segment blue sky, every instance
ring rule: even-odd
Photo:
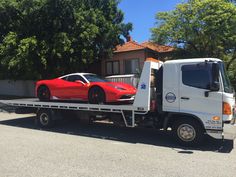
[[[149,40],[151,36],[150,28],[154,27],[155,21],[155,14],[158,12],[173,10],[177,4],[178,4],[184,1],[182,0],[121,0],[121,3],[119,4],[119,8],[124,12],[125,22],[131,22],[133,25],[133,30],[131,33],[132,39],[139,42],[143,42]]]

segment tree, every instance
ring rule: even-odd
[[[159,43],[164,44],[171,44],[182,49],[176,54],[179,54],[181,58],[194,57],[215,57],[223,59],[227,64],[227,69],[231,71],[235,69],[231,67],[233,66],[236,59],[236,6],[232,3],[225,0],[190,0],[186,3],[177,5],[176,9],[172,11],[168,12],[161,12],[156,15],[156,21],[157,19],[156,27],[152,28],[152,40]],[[232,72],[236,74],[236,70]]]
[[[3,71],[0,77],[11,79],[37,79],[53,77],[67,73],[85,71],[90,64],[111,54],[114,47],[118,44],[124,42],[122,36],[127,36],[132,28],[132,24],[123,24],[123,12],[117,8],[119,0],[24,0],[20,1],[16,0],[2,0],[0,3],[0,69]]]

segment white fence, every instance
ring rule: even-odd
[[[108,76],[105,78],[109,81],[114,82],[122,82],[135,86],[133,87],[137,87],[138,86],[139,78],[133,74],[129,74],[131,75],[118,75]]]
[[[17,96],[30,97],[34,97],[35,95],[34,91],[35,87],[35,81],[27,80],[28,81],[22,80],[13,81],[11,80],[0,80],[0,95],[8,95]]]

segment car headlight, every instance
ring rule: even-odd
[[[115,87],[116,89],[121,90],[126,90],[126,89],[116,86]]]
[[[110,84],[108,85],[118,90],[127,90],[121,87]]]

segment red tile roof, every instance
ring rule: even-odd
[[[117,52],[122,52],[131,51],[145,49],[145,47],[141,45],[134,41],[129,41],[125,43],[126,44],[116,46],[116,48],[114,52],[116,53]]]
[[[170,52],[175,50],[174,48],[170,46],[160,45],[157,44],[152,42],[144,42],[140,45],[147,47],[145,48],[149,48],[150,49],[161,53],[166,52]]]
[[[139,50],[145,49],[147,48],[160,53],[166,52],[170,52],[175,50],[174,49],[173,47],[160,45],[150,42],[145,42],[140,44],[134,41],[129,41],[125,43],[126,44],[116,46],[116,50],[115,48],[114,53],[123,52]]]
[[[161,61],[155,58],[149,57],[150,58],[146,58],[145,62],[146,61],[159,62]]]

